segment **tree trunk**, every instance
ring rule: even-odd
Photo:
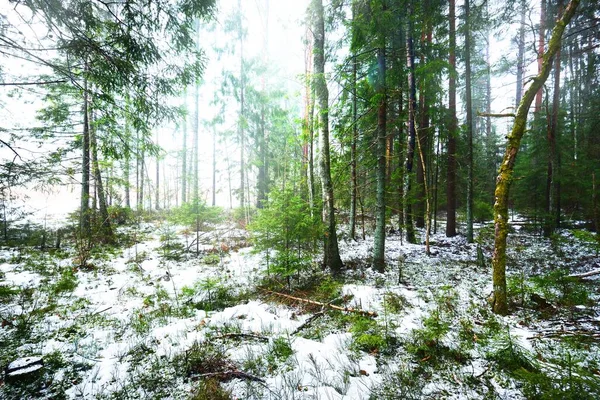
[[[376,226],[374,234],[373,266],[376,271],[383,273],[385,269],[385,228],[386,206],[385,198],[386,190],[386,151],[387,147],[386,130],[387,120],[386,116],[387,110],[386,85],[386,65],[385,48],[381,47],[377,49],[378,79],[378,90],[379,101],[377,117],[377,144],[376,149],[377,165],[376,220]],[[385,45],[385,39],[382,39],[382,45]]]
[[[456,137],[458,133],[456,110],[456,35],[455,0],[450,0],[449,5],[449,62],[450,66],[449,81],[449,106],[448,129],[447,156],[447,206],[446,237],[452,237],[456,235],[456,151],[457,146]]]
[[[323,215],[327,231],[324,238],[324,263],[329,266],[334,274],[338,274],[343,266],[339,253],[336,230],[333,187],[330,170],[329,133],[328,96],[329,96],[325,74],[325,41],[324,10],[322,0],[312,0],[314,30],[314,67],[315,71],[314,82],[316,97],[319,103],[319,125],[321,129],[321,155],[320,159],[321,175],[323,189]]]
[[[531,103],[539,90],[544,85],[552,67],[552,59],[560,48],[561,38],[566,26],[573,16],[580,0],[571,0],[562,17],[556,24],[553,30],[547,50],[543,55],[542,69],[533,80],[531,85],[524,95],[518,108],[512,131],[507,137],[508,141],[506,151],[502,161],[496,182],[494,211],[495,233],[495,243],[492,261],[493,271],[493,294],[491,300],[492,308],[495,313],[504,315],[508,313],[508,307],[506,281],[506,241],[508,233],[508,206],[509,190],[517,154],[519,150],[521,141],[527,125],[527,117]]]
[[[420,147],[418,154],[420,159],[417,163],[416,180],[416,200],[414,208],[416,228],[425,228],[426,190],[426,184],[427,174],[425,173],[428,162],[429,136],[430,126],[429,106],[427,96],[427,89],[423,80],[420,85],[419,107],[420,109],[420,126],[417,135],[417,140]],[[431,25],[427,17],[425,21],[425,26],[421,36],[422,49],[420,59],[421,65],[426,65],[428,54],[428,45],[432,40],[432,36]],[[424,16],[428,11],[428,1],[422,2]]]
[[[466,236],[468,244],[473,242],[473,188],[474,184],[473,163],[473,110],[472,99],[471,68],[470,58],[471,46],[470,17],[470,0],[465,0],[465,79],[466,103],[466,108],[467,148],[467,169],[468,171],[467,184],[466,218],[467,228]]]
[[[216,205],[216,147],[217,137],[216,128],[217,127],[213,126],[213,139],[212,170],[212,206],[215,207]]]
[[[244,48],[243,31],[240,19],[238,34],[238,38],[240,46],[240,96],[239,127],[240,159],[240,188],[239,190],[240,206],[244,210],[246,205],[245,192],[245,115],[245,83],[244,60]],[[238,0],[238,9],[241,16],[242,8],[241,0]]]
[[[84,81],[83,106],[83,128],[82,163],[82,175],[81,194],[80,217],[80,232],[81,236],[87,239],[91,239],[91,229],[89,204],[90,194],[90,130],[89,115],[90,111],[89,106],[88,82],[86,77]],[[85,68],[87,72],[88,65],[86,61]]]
[[[357,94],[357,64],[358,62],[355,54],[352,59],[353,72],[352,91],[352,129],[351,152],[351,193],[350,216],[350,236],[354,241],[356,234],[357,195],[358,186],[357,188],[357,151],[358,129],[357,122],[358,124],[357,107],[358,103]]]
[[[408,21],[407,44],[407,56],[409,104],[408,111],[408,139],[405,181],[406,179],[405,204],[406,215],[405,219],[406,229],[406,238],[409,243],[415,243],[416,239],[413,224],[413,209],[410,197],[412,193],[411,186],[413,163],[414,158],[416,137],[415,124],[416,98],[415,71],[414,58],[413,33],[413,26],[412,22],[413,14],[413,7],[412,0],[408,4]]]
[[[538,64],[538,76],[542,69],[544,49],[545,49],[545,22],[546,0],[541,0],[540,7],[540,20],[538,36],[538,56],[537,60]],[[535,103],[535,107],[534,111],[536,114],[540,112],[542,107],[543,91],[543,86],[541,86],[538,91],[536,95]]]
[[[516,91],[515,110],[517,109],[519,104],[521,100],[523,87],[523,80],[525,65],[524,55],[525,53],[525,42],[526,4],[525,0],[521,0],[520,3],[520,24],[518,40],[517,72]]]
[[[160,210],[160,154],[156,154],[156,169],[155,173],[156,181],[155,202],[155,208],[157,211]],[[157,146],[159,145],[159,141],[158,143],[159,137],[157,132],[156,136]]]
[[[187,202],[187,182],[188,178],[187,163],[187,158],[188,154],[187,149],[187,113],[186,113],[183,119],[183,137],[182,160],[182,186],[181,197],[182,205]],[[187,86],[184,90],[184,104],[187,111],[187,90]]]
[[[99,207],[100,220],[101,240],[106,243],[112,243],[114,240],[112,228],[108,212],[105,192],[102,180],[101,172],[98,160],[97,140],[96,135],[96,129],[90,124],[89,132],[90,136],[90,148],[91,152],[92,166],[97,194]]]

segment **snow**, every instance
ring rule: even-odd
[[[91,366],[79,373],[78,383],[66,391],[70,398],[88,398],[118,390],[138,365],[129,354],[143,347],[155,357],[168,359],[191,348],[194,343],[221,341],[228,358],[240,368],[251,358],[264,358],[277,338],[285,338],[294,354],[275,370],[264,372],[265,388],[249,395],[247,382],[235,380],[223,384],[238,398],[368,399],[388,375],[404,367],[407,362],[406,353],[387,359],[352,348],[353,332],[330,330],[318,338],[291,334],[313,314],[300,312],[298,308],[255,297],[247,301],[218,311],[192,310],[186,315],[154,316],[160,301],[179,307],[192,300],[207,299],[206,292],[199,291],[193,299],[183,298],[182,288],[198,288],[198,284],[213,279],[237,292],[251,290],[265,271],[261,256],[247,247],[221,255],[218,264],[205,265],[200,258],[185,256],[179,261],[166,260],[162,255],[159,225],[149,223],[138,226],[142,241],[109,258],[89,260],[95,270],[76,270],[77,286],[74,291],[58,298],[59,310],[47,314],[35,327],[41,341],[21,345],[18,350],[40,357],[58,350],[66,358]],[[340,240],[340,250],[344,263],[356,266],[348,271],[341,293],[347,307],[376,312],[378,325],[389,327],[391,334],[403,341],[409,341],[413,331],[423,328],[423,320],[444,304],[444,296],[452,299],[453,325],[461,318],[478,323],[470,308],[474,304],[484,304],[491,290],[490,270],[479,267],[475,261],[478,244],[468,244],[463,237],[446,238],[441,234],[431,236],[433,256],[426,256],[423,244],[408,244],[398,235],[388,235],[386,242],[387,272],[381,275],[366,264],[372,252],[372,237],[356,241]],[[491,366],[473,350],[473,357],[467,364],[452,371],[449,379],[437,371],[422,388],[422,394],[432,396],[448,393],[448,398],[478,397],[478,393],[465,386],[463,377],[489,376],[489,381],[499,398],[523,398],[514,381],[500,383],[488,370]],[[538,259],[542,253],[546,263],[569,268],[575,273],[589,268],[589,252],[569,235],[565,235],[564,258],[555,256],[548,241],[542,240],[525,245],[532,238],[519,234],[510,234],[509,260]],[[28,269],[24,253],[20,262],[5,261],[18,258],[14,250],[1,250],[3,261],[0,265],[0,284],[33,289],[53,281],[42,274]],[[525,349],[533,353],[538,351],[532,338],[550,323],[524,324],[519,315],[499,319],[502,326],[509,327],[510,335]],[[209,245],[203,245],[208,250],[225,241],[233,247],[237,240],[246,240],[246,232],[218,225],[215,232],[206,236]],[[227,341],[217,338],[224,332],[237,332],[266,337],[266,341],[249,340]],[[35,306],[14,303],[3,306],[0,316],[21,314]],[[572,309],[589,314],[589,321],[600,321],[598,308],[578,305]],[[538,266],[524,263],[519,270],[509,267],[508,273],[534,274]],[[398,296],[402,309],[391,313],[386,299],[388,294]],[[455,331],[443,339],[443,344],[453,349],[459,344]],[[182,227],[172,226],[177,241],[185,243]],[[481,248],[489,260],[491,249],[482,241]],[[55,261],[58,266],[69,267],[72,259]],[[567,263],[586,258],[579,269]],[[8,326],[0,328],[0,336],[10,333]],[[73,333],[61,336],[57,333],[70,329]],[[588,322],[590,330],[598,326]]]

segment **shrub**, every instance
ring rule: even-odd
[[[223,220],[223,212],[221,208],[207,206],[203,201],[199,201],[197,206],[192,202],[183,204],[179,207],[172,209],[168,217],[168,220],[173,223],[186,226],[195,229],[198,223],[198,229],[203,229],[208,224],[214,224]]]
[[[270,197],[264,209],[259,210],[258,215],[249,227],[256,250],[266,252],[267,264],[267,273],[272,273],[286,280],[289,288],[291,285],[291,277],[308,268],[315,250],[314,245],[316,240],[322,233],[322,227],[318,216],[311,216],[309,204],[297,194],[288,188],[281,189],[273,188],[270,193]],[[271,253],[274,253],[274,257],[271,261]]]
[[[125,207],[117,205],[113,205],[108,207],[108,211],[109,217],[112,222],[117,225],[124,225],[131,224],[135,222],[135,214],[133,210],[129,207]]]
[[[473,211],[473,219],[479,222],[483,222],[491,220],[494,218],[493,209],[492,205],[487,202],[479,200],[476,200],[474,204]]]

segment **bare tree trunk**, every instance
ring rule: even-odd
[[[524,95],[518,108],[512,131],[507,137],[508,141],[506,150],[496,182],[494,211],[495,233],[495,243],[492,261],[493,271],[493,294],[490,300],[494,312],[503,315],[508,314],[508,306],[506,282],[506,241],[508,233],[508,206],[509,190],[517,154],[519,150],[521,141],[527,125],[527,114],[536,94],[548,78],[552,65],[553,58],[560,48],[562,35],[567,25],[575,13],[580,0],[571,0],[561,18],[554,27],[547,50],[543,55],[543,61],[541,70],[533,80],[531,85]]]

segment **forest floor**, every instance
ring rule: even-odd
[[[389,234],[386,241],[387,272],[381,275],[368,267],[373,239],[340,239],[340,252],[346,268],[341,277],[332,278],[316,264],[289,280],[289,286],[269,272],[263,255],[252,253],[247,232],[224,223],[202,232],[196,255],[195,232],[164,221],[154,221],[119,228],[120,245],[79,252],[66,241],[60,250],[31,246],[5,247],[0,250],[0,366],[6,370],[0,377],[0,399],[51,398],[154,399],[441,399],[600,398],[600,274],[583,278],[570,276],[600,269],[599,247],[593,234],[583,229],[562,229],[548,240],[531,231],[524,221],[515,221],[509,239],[508,274],[511,314],[503,318],[492,314],[486,301],[491,292],[490,258],[493,245],[492,224],[477,225],[475,243],[469,245],[461,235],[450,239],[439,233],[431,236],[431,255],[425,255],[425,244],[408,244],[397,234]]]

